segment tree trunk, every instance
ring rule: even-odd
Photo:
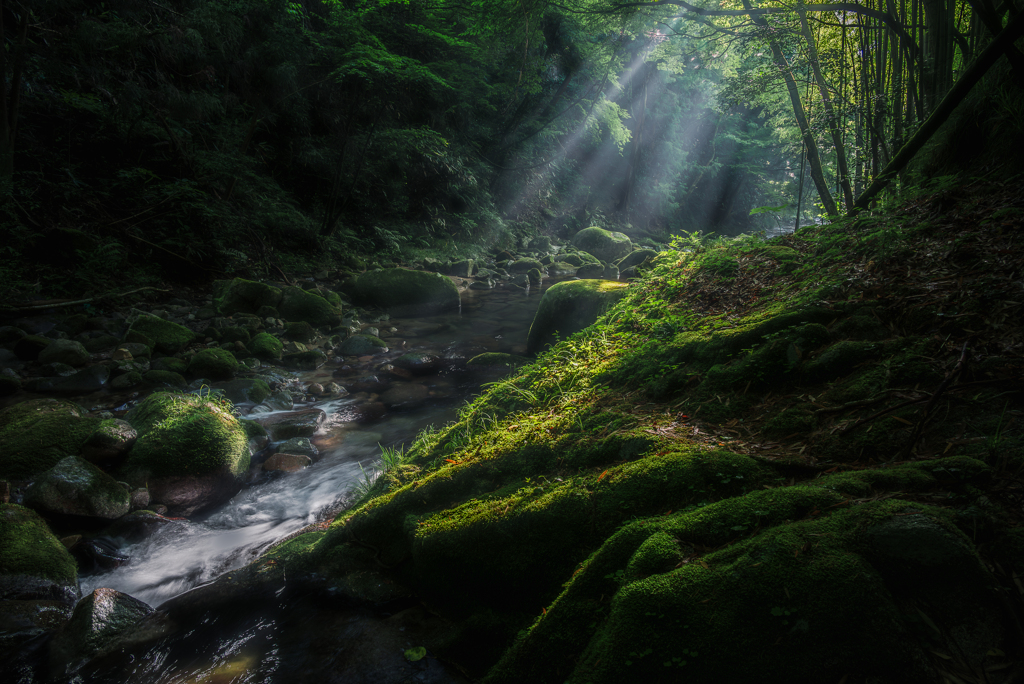
[[[26,44],[29,12],[28,8],[22,8],[17,43],[14,49],[13,71],[9,90],[7,86],[7,47],[4,43],[5,39],[5,28],[3,18],[6,4],[0,0],[0,74],[3,80],[0,86],[0,137],[0,185],[3,193],[9,194],[11,190],[10,182],[13,176],[15,140],[18,122],[22,73],[24,61],[24,48]]]
[[[766,37],[776,63],[782,71],[797,121],[804,142],[807,146],[807,156],[811,169],[811,176],[827,215],[838,216],[838,209],[824,178],[819,152],[804,111],[798,88],[790,67],[777,41],[769,35],[771,28],[761,14],[750,14],[752,22],[766,30]],[[743,5],[746,10],[752,10],[749,0],[743,0]]]

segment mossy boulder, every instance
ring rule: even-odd
[[[258,313],[261,307],[277,307],[284,296],[279,288],[263,283],[237,278],[230,281],[220,281],[215,284],[215,306],[220,314],[226,316],[239,312],[246,313]]]
[[[225,349],[217,348],[207,348],[196,353],[191,359],[188,365],[188,373],[196,377],[202,377],[216,380],[231,379],[238,370],[239,362],[231,352]]]
[[[388,350],[387,343],[383,340],[375,336],[362,334],[357,334],[350,337],[343,341],[338,350],[342,354],[350,356],[359,356],[370,355],[384,352]]]
[[[577,272],[577,267],[565,261],[555,261],[548,268],[549,272],[552,276],[573,275]]]
[[[227,405],[193,395],[159,392],[151,395],[131,410],[124,418],[138,431],[139,437],[120,473],[129,483],[139,486],[147,484],[153,501],[164,504],[179,515],[187,515],[229,498],[238,489],[238,479],[247,471],[250,457],[246,433]]]
[[[11,479],[27,479],[52,467],[65,457],[77,454],[101,422],[101,418],[89,416],[82,408],[70,401],[51,399],[36,399],[17,404],[0,411],[0,465],[0,477]]]
[[[0,600],[50,599],[73,607],[79,596],[76,562],[65,547],[51,532],[42,518],[30,509],[18,505],[0,503]]]
[[[167,371],[183,375],[187,372],[187,361],[174,357],[164,357],[153,360],[150,364],[150,370]]]
[[[526,274],[531,270],[535,269],[539,272],[543,272],[546,268],[539,260],[531,258],[524,258],[516,261],[508,268],[509,272],[513,274]]]
[[[606,230],[598,227],[589,227],[578,232],[572,239],[572,245],[578,249],[591,255],[601,261],[608,262],[613,262],[629,254],[633,250],[631,241],[625,234]]]
[[[296,287],[287,287],[282,290],[283,297],[278,309],[282,317],[289,321],[303,321],[315,327],[327,327],[340,325],[341,319],[341,310],[319,295]]]
[[[81,342],[68,339],[58,339],[51,342],[41,351],[37,360],[41,363],[61,363],[76,367],[86,364],[90,359],[90,353]]]
[[[396,315],[427,315],[460,308],[460,297],[458,289],[452,279],[440,274],[396,268],[390,268],[361,274],[355,284],[355,295],[360,303],[389,310]]]
[[[533,354],[542,351],[544,347],[585,328],[593,324],[599,316],[610,308],[625,294],[627,285],[616,281],[594,280],[581,280],[558,283],[549,288],[543,295],[536,315],[530,329],[527,344],[527,354]]]
[[[160,370],[150,370],[142,375],[142,381],[150,387],[161,388],[184,389],[188,383],[182,375],[176,372]]]
[[[165,355],[173,355],[181,351],[195,340],[195,334],[187,328],[179,324],[164,320],[156,316],[135,310],[129,318],[130,327],[125,337],[125,342],[132,342],[131,333],[137,333],[151,340],[151,344],[146,344],[155,351]]]
[[[316,336],[316,330],[308,323],[304,321],[297,321],[293,322],[289,322],[285,327],[283,335],[289,339],[300,342],[307,343],[313,340]]]
[[[605,272],[605,266],[599,263],[598,264],[586,263],[576,270],[577,277],[584,279],[603,279]]]
[[[639,265],[647,260],[657,256],[658,252],[652,249],[644,248],[632,251],[616,263],[620,271]]]
[[[235,326],[221,328],[217,330],[217,338],[219,342],[226,343],[241,342],[246,345],[251,339],[251,334],[248,328]]]
[[[249,402],[255,404],[263,402],[271,393],[270,387],[264,380],[257,378],[238,378],[229,381],[216,383],[213,389],[222,389],[226,398],[236,404]]]
[[[75,607],[70,620],[54,638],[50,646],[50,667],[52,672],[68,673],[76,671],[86,662],[120,637],[125,635],[143,619],[153,613],[153,608],[138,599],[110,588],[98,588],[81,600]]]
[[[271,360],[280,359],[283,349],[283,343],[276,337],[267,332],[263,332],[258,334],[251,340],[247,346],[251,353],[256,357],[262,360]]]
[[[298,370],[314,370],[324,365],[327,361],[327,357],[325,353],[318,349],[313,349],[305,351],[287,354],[282,357],[281,362],[286,367]]]
[[[25,493],[25,505],[45,515],[69,515],[94,518],[115,519],[129,512],[130,505],[129,492],[115,479],[84,459],[73,455],[61,460],[52,468],[41,474]]]
[[[81,449],[82,457],[94,463],[106,463],[120,461],[127,455],[137,439],[138,435],[134,428],[126,421],[119,419],[111,418],[103,420],[85,442]]]

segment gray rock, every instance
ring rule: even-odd
[[[433,372],[438,368],[439,360],[437,356],[426,352],[410,352],[401,356],[394,361],[394,365],[398,367],[415,373],[424,374]]]
[[[283,442],[278,448],[278,453],[301,454],[307,456],[314,460],[318,459],[319,453],[318,449],[310,442],[309,437],[294,437]]]
[[[39,363],[62,363],[75,367],[85,365],[90,359],[90,354],[83,344],[75,340],[61,339],[50,342],[40,353],[38,359]]]
[[[153,613],[153,608],[139,600],[113,589],[99,588],[84,598],[76,605],[70,621],[56,634],[50,646],[50,662],[51,672],[69,674],[75,672],[88,660],[101,652],[118,638],[126,633],[144,618]]]
[[[308,437],[314,434],[326,418],[326,414],[321,409],[308,409],[308,410],[256,415],[252,418],[265,427],[274,441],[284,440],[294,437]]]
[[[115,519],[127,513],[130,507],[130,498],[127,490],[113,478],[82,458],[71,456],[60,461],[30,486],[25,495],[25,506],[44,513],[111,519]]]
[[[107,419],[100,424],[82,446],[81,456],[90,462],[113,462],[122,460],[128,453],[136,441],[138,436],[136,431],[128,422],[118,419]]]
[[[314,370],[324,365],[327,361],[327,357],[321,350],[314,349],[309,351],[286,354],[282,357],[282,364],[287,367],[299,370]]]
[[[576,276],[582,279],[603,279],[605,272],[605,265],[599,264],[588,263],[583,265],[576,270]]]
[[[308,456],[300,454],[278,453],[273,455],[264,462],[262,467],[264,471],[297,472],[312,464],[312,459]]]
[[[349,356],[360,356],[386,352],[388,349],[387,344],[382,340],[376,337],[368,335],[358,334],[350,337],[343,341],[339,349],[340,353]]]

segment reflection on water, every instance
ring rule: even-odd
[[[308,403],[295,408],[320,408],[328,417],[311,441],[321,451],[319,460],[302,471],[260,480],[241,491],[233,499],[206,516],[164,527],[149,538],[121,549],[131,557],[129,563],[105,573],[81,577],[83,595],[101,586],[118,589],[154,606],[252,561],[272,543],[331,516],[367,473],[373,473],[382,446],[407,445],[423,427],[452,420],[459,405],[478,390],[481,383],[495,378],[468,370],[464,361],[478,354],[491,351],[523,354],[530,323],[540,300],[539,290],[528,294],[513,288],[487,291],[464,291],[462,312],[423,318],[396,318],[375,325],[392,348],[388,353],[358,360],[344,359],[354,375],[382,376],[379,367],[410,351],[427,351],[442,360],[433,374],[406,380],[427,386],[429,399],[413,410],[387,412],[380,418],[359,412],[367,405],[380,406],[376,392],[361,392],[345,398]],[[299,376],[303,382],[330,383],[338,363]],[[403,385],[384,378],[379,384]]]

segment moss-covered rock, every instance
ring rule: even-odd
[[[548,268],[550,274],[553,276],[574,275],[576,273],[577,267],[564,261],[555,261]]]
[[[460,308],[460,298],[458,289],[451,279],[440,274],[396,268],[367,272],[360,275],[355,284],[355,295],[361,304],[375,306],[390,310],[397,315],[414,314],[427,315]]]
[[[266,332],[262,332],[255,336],[247,346],[251,353],[256,357],[263,360],[271,360],[280,359],[283,351],[283,344],[277,337]]]
[[[82,457],[94,463],[106,463],[120,461],[127,455],[137,439],[138,435],[134,428],[126,421],[119,419],[111,418],[103,420],[85,442],[81,449]]]
[[[188,383],[182,375],[176,372],[160,370],[151,370],[141,375],[144,383],[151,387],[158,388],[163,388],[182,389],[186,388]]]
[[[51,532],[41,517],[29,509],[13,504],[0,503],[0,600],[51,599],[67,605],[74,605],[79,596],[76,563],[70,553]]]
[[[338,350],[341,354],[353,356],[360,356],[381,353],[387,351],[387,343],[383,340],[375,336],[362,334],[357,334],[350,337],[343,341]]]
[[[620,271],[624,270],[631,267],[638,266],[647,260],[657,256],[658,252],[652,249],[643,248],[641,249],[635,249],[616,263]]]
[[[188,373],[196,377],[202,377],[216,380],[231,379],[237,371],[239,366],[238,361],[230,351],[218,348],[207,348],[196,353],[188,363]]]
[[[138,333],[150,339],[153,343],[149,345],[154,351],[167,355],[173,355],[179,352],[194,341],[195,335],[192,331],[183,326],[140,311],[135,310],[129,318],[130,327],[125,339],[126,342],[131,342],[130,333]]]
[[[11,479],[25,479],[49,469],[65,457],[77,454],[101,422],[101,418],[89,416],[82,408],[70,401],[50,399],[37,399],[20,403],[0,411],[0,465],[0,477]]]
[[[526,274],[531,270],[535,269],[539,272],[543,272],[545,267],[539,260],[531,258],[525,258],[515,261],[508,269],[511,274]]]
[[[318,349],[313,349],[305,351],[286,354],[282,357],[281,361],[284,366],[298,370],[314,370],[321,367],[327,362],[327,358],[326,354]]]
[[[76,367],[86,364],[90,359],[90,354],[82,343],[68,339],[58,339],[50,342],[40,353],[37,359],[39,363],[61,363]]]
[[[271,393],[270,387],[264,380],[257,378],[238,378],[229,381],[216,383],[213,389],[222,389],[226,398],[235,404],[248,402],[258,404],[264,401]]]
[[[220,281],[215,284],[215,305],[219,313],[226,316],[239,312],[248,313],[258,313],[261,307],[277,307],[284,296],[279,288],[263,283],[237,278],[231,281]]]
[[[228,326],[230,327],[221,328],[217,330],[218,335],[217,340],[223,343],[232,343],[237,341],[246,344],[250,341],[251,335],[248,328],[235,326]]]
[[[341,309],[333,306],[325,299],[317,294],[303,290],[297,287],[287,287],[282,290],[283,298],[278,308],[282,317],[289,321],[303,321],[315,327],[327,327],[340,325],[341,319]]]
[[[38,477],[25,493],[25,505],[45,515],[69,515],[108,519],[116,519],[129,512],[130,504],[128,491],[109,475],[82,458],[70,456],[62,460]]]
[[[53,672],[67,673],[74,672],[89,659],[98,654],[106,647],[127,633],[143,619],[154,612],[148,604],[111,588],[97,588],[75,606],[71,619],[55,637],[50,646],[50,667]]]
[[[605,272],[605,266],[599,263],[597,264],[587,263],[578,268],[576,272],[577,277],[584,279],[603,279]]]
[[[312,341],[316,336],[316,331],[310,324],[304,321],[297,321],[295,322],[289,322],[285,327],[283,335],[289,339],[305,343]]]
[[[238,488],[238,480],[248,469],[250,456],[245,431],[226,405],[193,395],[160,392],[151,395],[130,411],[125,418],[139,433],[139,437],[121,471],[126,480],[134,485],[148,484],[152,500],[166,505],[178,514],[188,515],[230,497]]]
[[[187,361],[179,358],[171,357],[163,357],[153,360],[150,364],[150,370],[167,371],[183,375],[187,372]]]
[[[605,230],[598,227],[589,227],[578,232],[572,239],[572,245],[578,249],[591,255],[601,261],[608,262],[613,262],[629,254],[632,250],[631,242],[626,234]]]
[[[582,280],[557,283],[545,292],[531,327],[527,343],[527,353],[533,354],[542,350],[546,345],[554,343],[559,337],[564,338],[593,324],[601,314],[606,311],[625,294],[626,284],[617,282],[600,280]]]

